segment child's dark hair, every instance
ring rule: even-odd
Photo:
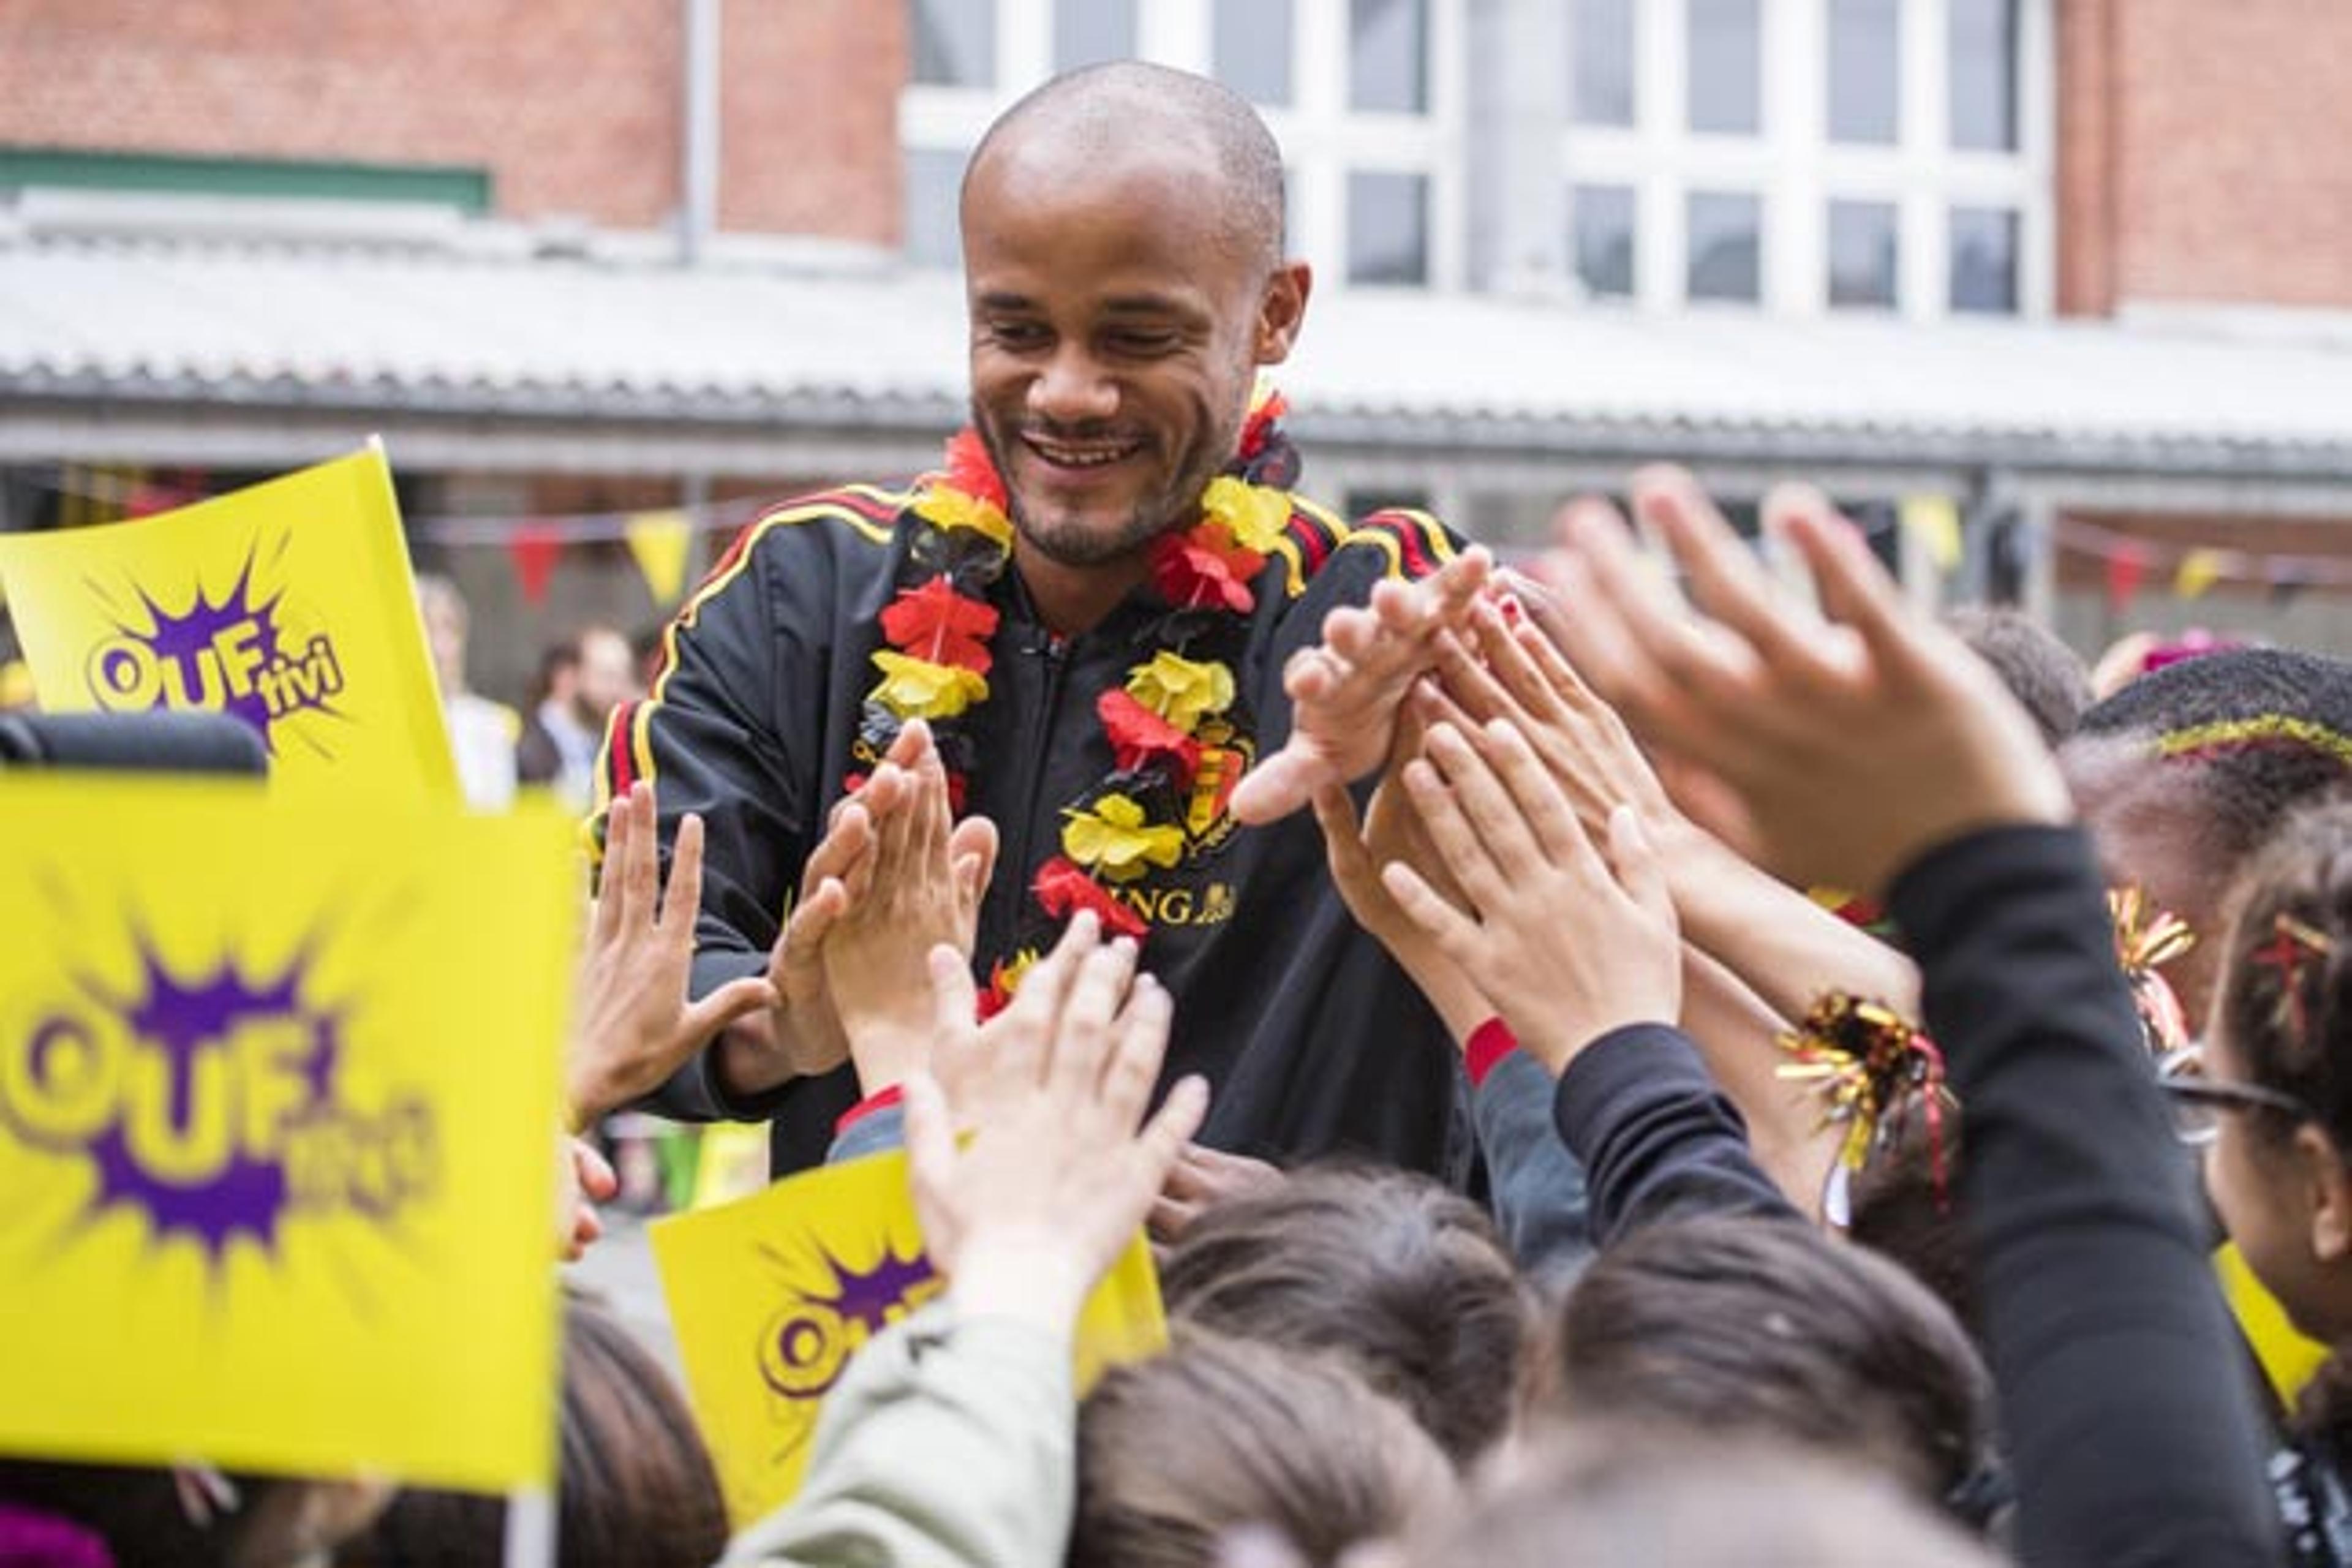
[[[1991,668],[2031,716],[2047,745],[2055,748],[2074,729],[2095,699],[2089,674],[2079,656],[2050,629],[2016,608],[1981,605],[1958,606],[1945,613],[1944,623]]]
[[[1194,1223],[1164,1259],[1160,1285],[1171,1316],[1214,1331],[1301,1351],[1333,1352],[1349,1360],[1371,1386],[1404,1405],[1458,1464],[1468,1464],[1510,1428],[1531,1373],[1534,1297],[1482,1209],[1425,1177],[1397,1170],[1322,1167],[1295,1173],[1280,1188],[1213,1208]]]
[[[1900,1267],[1862,1247],[1842,1245],[1796,1222],[1713,1216],[1656,1225],[1613,1245],[1587,1268],[1565,1300],[1559,1325],[1559,1405],[1568,1415],[1663,1419],[1724,1433],[1796,1441],[1864,1460],[1899,1476],[1925,1499],[1979,1516],[1995,1435],[1992,1379],[1969,1338],[1948,1309]]]
[[[2305,652],[2246,647],[2190,658],[2141,677],[2083,713],[2074,739],[2077,743],[2120,740],[2137,743],[2152,763],[2195,767],[2212,847],[2231,865],[2261,846],[2295,806],[2352,783],[2352,664]]]
[[[2295,815],[2243,868],[2233,895],[2218,1017],[2242,1069],[2256,1083],[2301,1101],[2342,1150],[2352,1155],[2352,800],[2339,799],[2314,805]],[[2256,1126],[2276,1126],[2281,1118],[2258,1114]]]

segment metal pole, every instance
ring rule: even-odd
[[[719,77],[720,0],[683,0],[684,47],[683,51],[682,204],[679,218],[679,254],[681,262],[691,266],[701,260],[717,226],[720,132]]]

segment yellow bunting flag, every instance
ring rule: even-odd
[[[49,710],[205,710],[229,713],[255,729],[270,749],[272,777],[290,786],[377,790],[455,799],[457,787],[388,470],[381,448],[374,447],[211,500],[129,521],[64,531],[0,534],[0,573],[41,706]]]
[[[2205,548],[2192,549],[2182,559],[2177,570],[2175,581],[2175,595],[2185,600],[2192,600],[2203,595],[2222,575],[2223,559],[2221,552]]]
[[[737,1203],[657,1221],[650,1233],[698,1423],[718,1464],[731,1518],[740,1529],[790,1500],[800,1485],[823,1396],[836,1384],[849,1358],[875,1334],[940,1292],[942,1285],[924,1254],[903,1153],[894,1152],[799,1174]],[[1078,1326],[1076,1373],[1082,1389],[1107,1365],[1154,1354],[1166,1344],[1166,1329],[1151,1258],[1139,1235],[1087,1300]]]
[[[577,887],[569,823],[551,805],[478,817],[441,804],[373,805],[366,814],[280,798],[248,782],[0,775],[0,905],[15,912],[0,961],[0,1452],[162,1464],[181,1458],[289,1474],[374,1473],[421,1484],[494,1490],[549,1482],[553,1446],[556,1079],[571,988]]]
[[[1962,526],[1956,503],[1948,495],[1923,494],[1902,499],[1897,518],[1905,532],[1917,538],[1940,573],[1948,577],[1959,567],[1963,555]]]
[[[684,512],[674,510],[633,514],[625,521],[624,531],[625,541],[656,605],[666,607],[675,603],[683,592],[688,554],[692,540],[691,525]]]

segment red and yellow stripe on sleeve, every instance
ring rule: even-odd
[[[895,519],[910,500],[910,493],[866,485],[854,485],[782,504],[744,527],[665,628],[648,697],[617,706],[609,716],[594,773],[594,801],[582,833],[593,863],[601,863],[604,819],[613,798],[639,780],[656,781],[656,769],[651,737],[651,723],[665,700],[668,679],[677,665],[680,639],[693,636],[705,608],[731,591],[740,591],[761,542],[775,528],[836,520],[878,545],[889,544]]]

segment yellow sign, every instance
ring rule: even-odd
[[[329,784],[343,795],[357,784],[454,800],[458,791],[387,468],[380,447],[176,510],[112,525],[39,533],[0,533],[0,574],[41,706],[50,710],[201,710],[231,713],[260,733],[272,753],[272,776],[291,785]]]
[[[0,1452],[152,1463],[194,1455],[226,1467],[307,1473],[373,1472],[423,1484],[488,1489],[545,1484],[551,1472],[555,1350],[552,1286],[557,1063],[569,1001],[577,882],[568,823],[551,806],[480,818],[446,806],[331,810],[277,798],[251,783],[0,775],[0,907],[11,911],[0,973]]]
[[[715,1456],[732,1520],[741,1529],[791,1499],[800,1485],[822,1400],[866,1341],[943,1289],[923,1250],[902,1152],[890,1152],[803,1173],[734,1204],[657,1221],[650,1232],[698,1421]],[[1139,1235],[1087,1300],[1077,1328],[1076,1376],[1083,1388],[1108,1364],[1147,1357],[1166,1346],[1166,1328],[1151,1259]]]

